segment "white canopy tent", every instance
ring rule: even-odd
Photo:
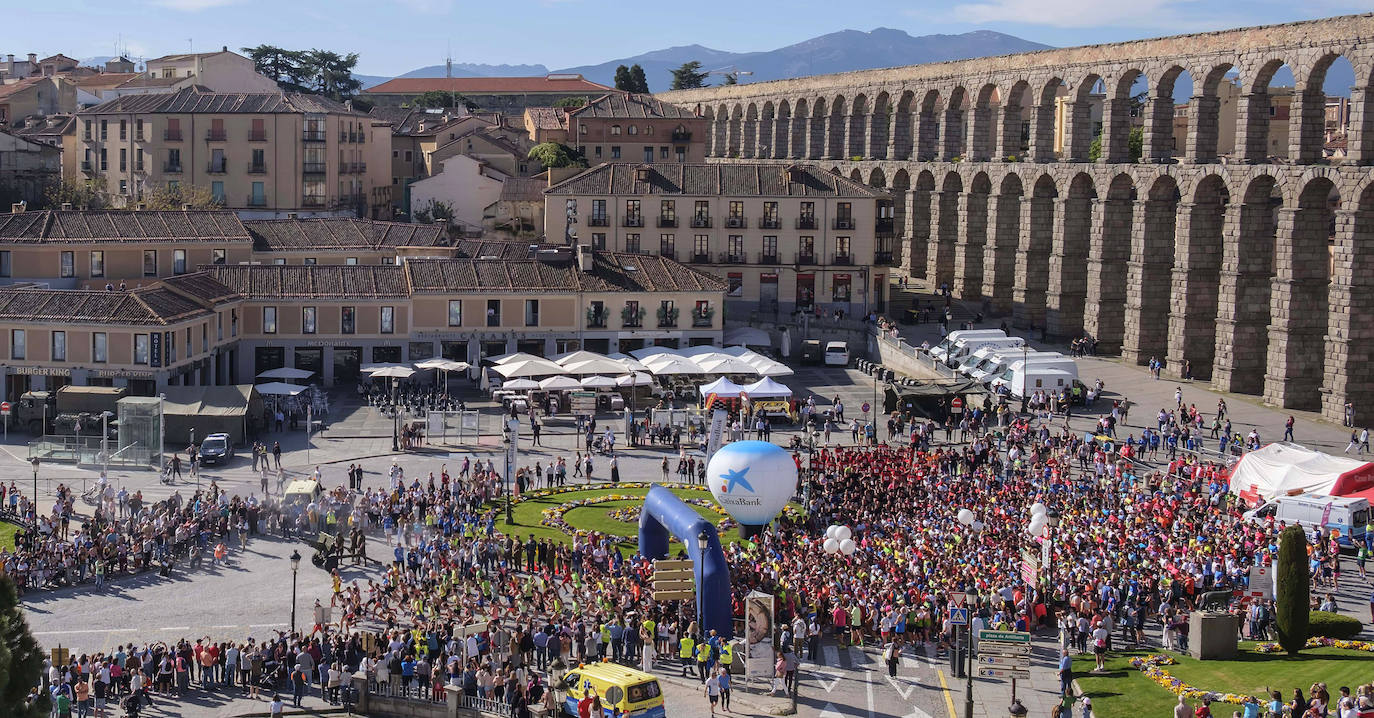
[[[362,370],[374,378],[387,378],[402,379],[407,378],[415,374],[415,370],[406,366],[395,365],[397,366],[380,366]]]
[[[793,369],[781,363],[761,355],[756,355],[752,360],[746,359],[755,369],[755,373],[761,376],[769,377],[774,376],[787,376],[795,373]]]
[[[494,364],[504,364],[511,363],[516,361],[532,359],[540,359],[542,358],[532,354],[521,352],[514,352],[514,353],[487,358]]]
[[[725,331],[723,335],[724,343],[732,345],[754,345],[767,347],[771,346],[772,342],[768,332],[762,329],[751,327],[735,327]]]
[[[470,368],[469,363],[439,358],[435,358],[422,361],[415,363],[415,367],[421,369],[435,369],[443,371],[463,371]]]
[[[700,395],[703,397],[714,394],[719,397],[738,397],[744,388],[724,377],[722,377],[714,381],[703,385],[698,388]]]
[[[684,354],[673,348],[661,346],[649,346],[630,351],[630,354],[642,361],[649,357],[659,355],[684,356]]]
[[[496,372],[507,378],[516,377],[548,376],[565,374],[566,370],[561,366],[550,360],[535,357],[527,359],[522,359],[500,364],[495,367]]]
[[[1321,453],[1293,443],[1277,442],[1246,454],[1232,469],[1230,479],[1231,490],[1244,498],[1266,500],[1279,496],[1306,493],[1336,496],[1346,494],[1366,476],[1374,471],[1373,463]]]
[[[540,383],[530,379],[519,378],[503,382],[501,386],[503,390],[521,391],[539,389]]]
[[[623,365],[627,371],[632,371],[642,372],[647,370],[646,366],[636,358],[626,354],[616,353],[612,353],[607,356]]]
[[[616,385],[620,387],[643,386],[649,386],[653,384],[653,378],[647,373],[639,371],[615,378]]]
[[[656,376],[689,374],[694,375],[707,373],[690,358],[678,356],[668,357],[655,361],[646,362],[647,370]]]
[[[554,356],[553,360],[557,363],[564,366],[575,363],[588,360],[604,358],[605,355],[586,350],[579,350]]]
[[[601,375],[593,375],[583,377],[580,382],[582,388],[589,389],[616,388],[618,386],[615,378]]]
[[[578,379],[568,376],[554,376],[543,380],[539,382],[539,388],[546,391],[554,391],[573,390],[580,389],[582,385]]]
[[[275,395],[294,396],[304,391],[306,387],[292,385],[281,382],[270,382],[254,386],[260,395]]]
[[[719,354],[713,354],[695,358],[696,363],[707,373],[718,374],[756,374],[757,372],[754,366],[740,358]]]
[[[288,380],[300,380],[307,379],[314,376],[315,372],[303,369],[288,367],[281,367],[259,373],[256,378],[263,379]]]
[[[628,371],[623,364],[607,357],[601,356],[593,358],[584,359],[562,365],[568,374],[579,375],[588,375],[605,374],[616,375]]]
[[[790,388],[770,378],[765,378],[741,388],[751,399],[764,398],[790,398],[793,393]]]

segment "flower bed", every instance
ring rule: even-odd
[[[1336,639],[1321,637],[1312,637],[1305,643],[1305,648],[1318,648],[1325,647],[1370,652],[1374,652],[1374,643],[1364,641]],[[1256,645],[1254,651],[1261,653],[1279,653],[1285,650],[1277,643],[1262,643]]]
[[[1166,671],[1163,667],[1177,663],[1172,657],[1161,654],[1153,654],[1146,657],[1130,659],[1131,666],[1141,671],[1152,681],[1176,695],[1181,695],[1192,700],[1201,700],[1208,699],[1236,705],[1242,704],[1250,697],[1242,694],[1208,691],[1189,685]]]

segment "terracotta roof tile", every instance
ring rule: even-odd
[[[321,265],[299,266],[275,265],[208,265],[199,267],[217,281],[248,298],[261,299],[297,297],[374,299],[379,298],[402,298],[409,295],[404,269],[396,265]]]
[[[253,238],[255,251],[375,250],[404,246],[438,246],[443,238],[443,229],[437,225],[414,224],[376,221],[365,219],[283,219],[279,220],[248,220],[243,223]]]
[[[363,94],[420,94],[430,91],[440,91],[470,94],[576,93],[581,92],[596,93],[608,91],[609,87],[587,80],[579,75],[550,75],[527,77],[412,78],[395,78],[363,90]]]
[[[765,163],[717,164],[683,164],[669,163],[644,166],[622,163],[605,163],[557,184],[547,190],[548,195],[641,195],[664,194],[697,196],[830,197],[876,198],[888,196],[885,191],[824,170],[817,166],[804,164],[786,165]],[[649,171],[648,182],[637,180],[637,171],[646,167]]]
[[[650,119],[656,118],[671,119],[684,119],[697,117],[694,112],[683,107],[661,101],[651,95],[619,92],[615,92],[600,97],[581,108],[575,110],[570,114],[575,117],[605,118]]]
[[[249,233],[235,213],[228,211],[122,211],[50,210],[0,216],[0,243],[112,243],[131,242],[135,243],[198,240],[213,240],[219,242],[249,241]]]
[[[125,95],[81,111],[84,116],[115,113],[164,113],[175,114],[208,113],[284,114],[315,113],[348,114],[366,117],[365,113],[349,110],[342,104],[321,96],[297,93],[216,93],[199,86],[193,86],[174,93],[154,93]]]

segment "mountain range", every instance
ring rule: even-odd
[[[954,35],[943,34],[914,36],[898,29],[878,28],[870,32],[851,30],[838,31],[772,50],[740,53],[717,50],[696,44],[666,48],[601,63],[553,70],[558,73],[578,73],[593,81],[613,86],[616,66],[638,64],[643,67],[651,92],[666,91],[671,85],[671,71],[689,61],[700,61],[704,71],[739,71],[743,82],[756,82],[802,76],[981,57],[1046,49],[1050,46],[996,32],[983,30]],[[471,63],[454,63],[452,75],[456,77],[543,75],[550,72],[545,65],[490,65]],[[399,77],[445,77],[445,65],[435,65],[411,70]],[[357,75],[367,88],[375,83],[373,76]],[[708,77],[708,84],[717,84],[723,76]]]

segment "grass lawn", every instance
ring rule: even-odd
[[[0,549],[13,550],[15,545],[15,533],[20,529],[17,525],[9,523],[0,522]]]
[[[1334,695],[1342,684],[1354,687],[1368,681],[1374,660],[1365,652],[1332,648],[1305,649],[1297,659],[1291,659],[1282,654],[1263,654],[1253,651],[1254,642],[1241,642],[1237,658],[1229,661],[1198,661],[1174,652],[1166,652],[1179,663],[1163,668],[1173,676],[1202,690],[1256,695],[1263,699],[1269,690],[1279,690],[1286,701],[1294,687],[1299,687],[1306,693],[1313,682],[1325,681]],[[1093,711],[1101,718],[1135,718],[1139,716],[1168,716],[1177,700],[1175,695],[1151,681],[1142,673],[1129,665],[1129,658],[1157,653],[1138,651],[1114,654],[1107,664],[1110,673],[1100,676],[1088,674],[1095,664],[1091,656],[1075,657],[1074,666],[1080,687],[1093,699]],[[1214,716],[1229,716],[1234,707],[1222,706],[1222,710],[1213,709]]]
[[[515,525],[509,527],[504,521],[504,502],[496,502],[495,506],[500,510],[495,527],[500,531],[517,535],[523,539],[532,533],[537,538],[546,538],[569,544],[572,538],[558,529],[541,525],[544,510],[555,508],[562,504],[613,494],[638,497],[571,508],[564,515],[565,522],[573,528],[622,536],[628,539],[618,545],[627,554],[637,551],[638,520],[626,522],[611,516],[613,512],[640,505],[648,489],[618,487],[607,484],[588,489],[556,494],[544,497],[532,497],[514,506],[512,513]],[[704,490],[672,489],[682,499],[710,499],[710,493]],[[688,504],[711,523],[718,523],[723,517],[704,507]],[[674,554],[678,548],[674,546],[669,551]],[[729,536],[723,538],[728,543]]]

